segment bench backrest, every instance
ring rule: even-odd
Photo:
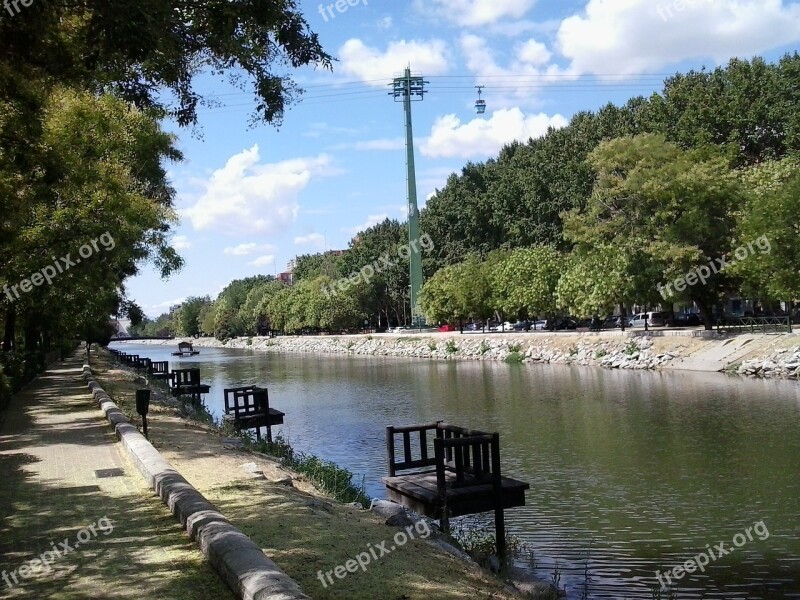
[[[499,485],[501,476],[500,467],[499,434],[471,430],[439,422],[431,424],[407,427],[387,427],[387,448],[389,477],[393,477],[400,471],[416,470],[432,466],[436,468],[438,488],[441,494],[448,487],[456,487],[484,482]],[[402,460],[396,459],[395,436],[402,436]],[[448,485],[446,476],[449,472],[455,474],[455,479]],[[429,443],[433,445],[432,453]]]
[[[256,414],[267,413],[269,409],[268,389],[255,386],[244,386],[236,388],[228,388],[224,389],[224,399],[225,413],[237,416],[243,416],[251,414]]]
[[[499,443],[499,433],[455,436],[448,438],[435,438],[434,444],[437,474],[437,483],[440,493],[443,493],[447,485],[451,487],[459,487],[484,483],[491,483],[499,487],[501,482]],[[454,473],[456,478],[448,485],[445,475],[447,471]]]
[[[193,368],[191,369],[173,369],[171,376],[171,380],[173,387],[189,386],[200,385],[200,368]]]
[[[169,372],[169,361],[151,361],[149,369],[149,374],[165,374]]]

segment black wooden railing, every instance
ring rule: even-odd
[[[745,332],[770,334],[792,333],[792,324],[791,317],[786,316],[784,317],[728,317],[717,320],[717,331],[721,333],[740,333]]]

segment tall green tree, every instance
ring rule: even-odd
[[[770,161],[754,167],[743,172],[742,178],[750,193],[747,204],[739,212],[734,244],[741,257],[729,269],[743,280],[745,290],[750,296],[767,301],[785,301],[791,306],[800,296],[800,224],[796,216],[800,213],[800,160],[796,156],[779,161]]]
[[[597,174],[596,186],[585,207],[564,214],[565,237],[576,245],[578,254],[586,256],[600,249],[626,257],[620,272],[628,278],[628,292],[640,303],[658,303],[661,291],[661,302],[683,300],[696,303],[709,329],[712,325],[713,307],[733,285],[725,271],[707,273],[701,284],[687,285],[673,283],[695,272],[730,252],[735,209],[745,203],[746,195],[724,156],[712,149],[683,150],[660,135],[651,134],[603,142],[588,158]],[[598,274],[597,286],[602,286],[602,274]]]

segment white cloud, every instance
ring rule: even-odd
[[[446,73],[448,67],[447,48],[445,42],[436,39],[429,41],[403,40],[390,42],[384,52],[368,46],[358,39],[349,39],[338,52],[341,63],[341,73],[357,77],[363,81],[379,87],[385,86],[388,79],[401,75],[408,64],[412,65],[415,72],[423,73],[428,76]]]
[[[551,63],[553,54],[544,43],[532,38],[514,44],[510,49],[511,55],[507,62],[508,66],[501,65],[492,45],[483,37],[473,34],[463,34],[459,40],[459,46],[469,71],[475,74],[478,82],[484,84],[487,103],[495,107],[506,108],[517,106],[529,107],[540,102],[541,93],[547,90],[544,86],[555,81],[563,81],[563,74],[553,75],[557,67]],[[503,91],[492,90],[499,85]]]
[[[213,172],[204,185],[204,192],[194,205],[182,210],[181,214],[189,219],[196,230],[215,228],[215,231],[235,235],[251,233],[276,234],[295,222],[299,211],[298,196],[314,178],[329,176],[338,173],[331,165],[331,158],[326,155],[293,159],[262,165],[258,146],[254,145],[251,149],[245,150],[229,159],[224,167]]]
[[[312,233],[307,235],[294,238],[294,244],[304,246],[314,246],[318,247],[323,248],[325,243],[325,238],[323,234],[317,233]]]
[[[365,223],[351,228],[344,228],[343,230],[351,235],[355,235],[384,221],[390,216],[386,213],[380,213],[382,214],[369,215]]]
[[[415,6],[426,14],[435,14],[456,25],[474,27],[492,24],[504,19],[520,19],[532,8],[537,0],[416,0]]]
[[[230,256],[245,256],[261,252],[267,252],[275,250],[275,246],[268,244],[248,243],[244,243],[234,247],[228,247],[223,250],[223,254]]]
[[[377,24],[377,27],[382,30],[387,30],[391,28],[393,24],[393,20],[391,16],[387,16],[380,19]]]
[[[275,264],[275,255],[262,255],[257,258],[247,265],[258,267],[262,267]]]
[[[184,296],[179,298],[165,301],[155,304],[146,305],[142,307],[146,315],[151,318],[155,318],[167,312],[171,306],[179,305],[186,301],[187,297]]]
[[[477,118],[467,123],[462,124],[459,118],[453,114],[440,117],[433,125],[430,137],[421,146],[421,153],[429,157],[459,157],[464,158],[493,156],[499,153],[503,146],[513,141],[525,142],[530,138],[537,138],[545,134],[549,127],[560,128],[568,124],[567,119],[558,114],[551,116],[542,113],[526,115],[518,108],[496,110],[489,119]]]
[[[173,238],[172,243],[172,247],[178,251],[191,249],[192,245],[187,236],[183,235],[178,235]]]
[[[563,20],[557,35],[559,52],[571,62],[564,72],[580,75],[588,74],[626,76],[645,73],[690,59],[712,59],[721,64],[733,56],[748,57],[800,41],[800,4],[776,0],[589,0],[583,13]]]

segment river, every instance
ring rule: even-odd
[[[370,496],[385,497],[380,478],[386,474],[385,427],[443,420],[466,427],[500,432],[503,473],[530,483],[526,506],[506,512],[507,527],[533,549],[528,568],[549,581],[556,572],[570,599],[651,599],[657,571],[665,572],[724,542],[723,550],[734,550],[678,581],[678,599],[739,599],[800,598],[800,386],[793,382],[743,379],[708,373],[629,371],[550,365],[510,365],[506,363],[268,353],[203,347],[199,356],[179,360],[169,355],[173,347],[125,344],[117,347],[156,360],[170,360],[170,367],[199,366],[203,382],[213,386],[205,402],[214,415],[222,412],[222,388],[248,384],[268,386],[271,405],[286,413],[286,424],[276,429],[296,448],[336,462],[363,477]]]

